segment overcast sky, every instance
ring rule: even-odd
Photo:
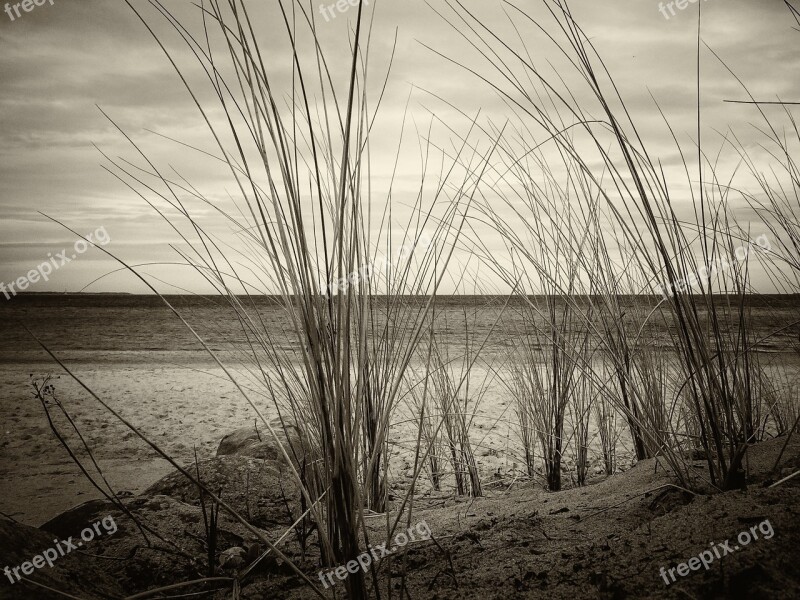
[[[98,105],[161,165],[176,165],[191,184],[211,196],[233,190],[232,185],[192,152],[145,130],[211,149],[207,129],[173,69],[138,18],[122,0],[50,0],[17,18],[12,5],[0,18],[0,282],[13,281],[64,248],[71,248],[75,237],[38,213],[46,213],[85,234],[104,226],[112,240],[108,248],[130,263],[169,262],[177,259],[170,247],[177,237],[145,203],[102,168],[106,162],[93,144],[110,156],[137,157],[122,135],[99,113]],[[656,98],[683,144],[695,137],[695,79],[697,4],[664,17],[656,0],[572,0],[572,12],[610,68],[653,155],[660,156],[669,169],[679,158],[650,95]],[[410,94],[410,123],[424,124],[430,117],[427,110],[437,104],[423,89],[437,94],[471,115],[480,109],[485,117],[502,121],[503,105],[474,79],[425,47],[479,66],[483,63],[433,9],[445,11],[443,0],[371,0],[369,9],[376,9],[373,43],[376,82],[397,34],[397,52],[379,121],[379,139],[374,148],[376,180],[389,177],[401,118]],[[800,55],[800,36],[782,0],[705,0],[702,38],[760,99],[800,100],[797,75]],[[747,145],[758,143],[757,134],[747,124],[758,122],[751,107],[721,102],[745,97],[733,78],[707,51],[703,52],[703,90],[704,136],[713,147],[718,132],[733,128]],[[288,78],[291,69],[276,0],[250,0],[268,68]],[[117,266],[95,249],[64,266],[47,281],[30,288],[37,291],[77,291]],[[336,57],[346,58],[355,8],[327,21],[317,12],[318,25],[336,72]],[[464,6],[474,11],[501,36],[517,39],[514,29],[496,0],[464,0]],[[180,287],[202,291],[185,268],[147,267],[143,270]],[[119,273],[96,282],[87,291],[144,291],[129,274]],[[167,0],[166,4],[194,27],[198,24],[197,9],[185,0]],[[398,170],[399,190],[413,193],[414,165],[403,163]],[[559,62],[550,45],[529,48],[539,63]],[[451,124],[464,127],[464,121],[438,104],[438,114]],[[519,0],[518,7],[541,16],[540,0]],[[156,15],[138,0],[160,33],[166,31]],[[168,35],[169,48],[180,48]],[[322,1],[311,3],[318,12]]]

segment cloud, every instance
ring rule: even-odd
[[[159,246],[170,260],[170,234],[153,211],[101,167],[108,164],[93,144],[112,157],[124,156],[144,170],[148,166],[119,131],[97,110],[98,105],[176,180],[170,165],[207,196],[226,203],[228,193],[237,194],[235,182],[212,160],[144,130],[149,129],[219,155],[203,119],[169,61],[135,13],[122,2],[56,0],[12,22],[0,12],[0,196],[0,238],[13,243],[0,245],[0,280],[13,278],[19,269],[40,259],[45,243],[41,231],[51,231],[38,210],[67,220],[78,229],[94,227],[100,221],[122,225],[114,241],[128,244],[126,254],[151,259]],[[473,76],[428,48],[487,73],[486,63],[474,49],[475,35],[461,36],[421,0],[374,0],[375,19],[372,28],[371,82],[378,91],[396,41],[396,55],[376,127],[373,148],[375,185],[389,186],[401,124],[411,90],[406,136],[425,129],[434,114],[456,129],[468,123],[462,115],[422,90],[433,92],[471,116],[481,110],[484,120],[500,124],[510,115],[508,105]],[[696,136],[696,66],[697,4],[665,20],[655,2],[636,0],[571,2],[572,12],[612,73],[643,136],[667,169],[676,169],[681,160],[653,100],[661,107],[682,143],[692,145]],[[707,0],[703,2],[703,41],[761,98],[800,99],[795,73],[800,63],[796,32],[781,1]],[[702,59],[704,142],[721,144],[718,132],[734,126],[744,145],[753,144],[759,134],[748,125],[758,117],[749,107],[722,103],[745,95],[724,65],[704,49]],[[283,18],[275,3],[249,3],[267,66],[282,103],[291,89],[292,65]],[[211,106],[214,91],[177,33],[142,0],[133,2],[165,43],[206,105]],[[512,4],[491,0],[470,0],[463,4],[504,40],[520,49],[519,34],[536,29]],[[327,22],[315,14],[330,67],[338,81],[346,81],[355,8]],[[420,161],[417,142],[408,139],[397,176],[398,190],[413,195]],[[202,16],[190,0],[175,0],[166,4],[194,33],[202,32]],[[315,69],[315,55],[307,34],[300,34],[298,61],[309,74]],[[560,64],[558,53],[551,45],[530,48],[538,64]],[[452,148],[455,135],[435,122],[436,144]],[[516,2],[535,18],[547,17],[540,3]],[[112,264],[99,259],[90,263],[98,275]],[[434,0],[431,5],[452,19],[444,0]],[[728,156],[722,168],[732,169],[738,156]],[[222,114],[216,107],[209,112],[215,122]],[[340,102],[347,91],[339,85]],[[212,225],[221,236],[225,228]]]

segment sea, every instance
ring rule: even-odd
[[[181,464],[213,456],[222,437],[238,429],[259,424],[259,415],[274,416],[264,379],[271,374],[253,362],[253,332],[245,329],[225,298],[217,296],[153,296],[122,294],[20,294],[9,300],[0,299],[0,512],[36,526],[74,505],[101,496],[75,465],[63,441],[88,464],[90,450],[117,491],[141,492],[172,469],[118,417],[155,441]],[[546,311],[572,320],[571,332],[578,337],[589,330],[596,344],[603,344],[600,299],[588,297],[561,299],[482,296],[444,296],[395,298],[393,327],[407,335],[415,333],[414,316],[427,306],[433,316],[437,350],[452,365],[457,380],[469,365],[470,377],[460,392],[468,406],[473,447],[481,473],[494,482],[516,480],[525,470],[508,362],[518,359],[522,339],[544,324]],[[743,305],[751,318],[750,339],[784,391],[800,395],[800,296],[748,296]],[[619,297],[620,314],[632,336],[668,355],[674,354],[674,323],[658,297]],[[261,333],[299,365],[303,341],[294,332],[290,314],[276,297],[237,298]],[[397,425],[392,435],[394,475],[407,478],[412,464],[407,450],[414,445],[415,432]],[[633,464],[631,443],[620,417],[617,456],[621,470]],[[397,423],[414,423],[411,395],[403,393],[397,405]],[[427,355],[427,329],[408,368],[420,370]],[[45,382],[53,387],[58,403],[43,404],[34,391]],[[591,429],[592,469],[598,470],[597,428]],[[737,311],[737,299],[720,296],[714,302]],[[572,440],[566,439],[565,468],[573,466]],[[374,298],[379,316],[390,299]],[[212,359],[212,353],[226,366],[228,374]],[[532,338],[546,349],[547,338]],[[229,373],[239,382],[240,390],[231,383]]]

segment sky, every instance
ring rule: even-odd
[[[211,199],[237,193],[229,175],[206,156],[174,141],[213,151],[215,147],[203,120],[175,70],[135,12],[122,0],[50,0],[16,16],[13,1],[0,7],[0,99],[0,282],[14,281],[67,248],[70,260],[30,287],[29,291],[145,292],[143,285],[97,248],[75,253],[76,236],[55,220],[83,235],[102,230],[109,237],[105,248],[149,276],[160,292],[207,291],[193,270],[177,265],[180,240],[173,229],[143,200],[107,171],[108,157],[144,164],[127,136],[158,166],[175,171]],[[405,149],[396,168],[395,196],[401,204],[413,201],[420,168],[419,134],[426,136],[432,118],[436,145],[453,147],[448,127],[464,132],[470,123],[464,116],[480,113],[484,123],[503,123],[509,108],[474,76],[441,56],[450,57],[488,75],[484,61],[442,16],[450,14],[446,0],[364,0],[372,25],[371,83],[378,92],[394,47],[394,60],[376,124],[372,150],[375,186],[389,185],[401,132]],[[691,148],[696,139],[697,3],[681,10],[653,0],[573,0],[569,7],[608,67],[649,149],[679,179],[679,155],[655,103],[660,107],[682,145]],[[800,35],[783,0],[703,0],[702,39],[760,100],[799,100]],[[722,102],[746,97],[729,71],[705,48],[701,51],[703,139],[711,148],[720,143],[720,133],[733,129],[746,147],[759,151],[758,119],[751,106]],[[498,0],[463,0],[461,5],[505,40],[526,39],[533,59],[563,74],[560,56],[520,14]],[[291,60],[276,0],[249,0],[268,70],[284,85],[291,81]],[[304,4],[316,12],[318,31],[335,75],[346,81],[350,37],[357,9],[338,10],[327,1]],[[195,82],[200,74],[184,47],[147,2],[130,0]],[[200,13],[191,1],[166,0],[166,4],[192,31],[199,32]],[[195,207],[211,229],[224,237],[226,225],[204,206]],[[541,0],[518,0],[519,11],[546,20]],[[738,163],[735,151],[720,156],[720,172],[733,171]],[[306,42],[299,50],[299,59],[308,65],[312,49]],[[685,187],[676,182],[677,199],[689,202]],[[741,202],[740,217],[747,223],[748,209]],[[502,250],[502,244],[487,237],[489,247]],[[200,98],[211,100],[206,88]]]

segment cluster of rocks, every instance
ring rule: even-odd
[[[0,564],[19,565],[53,545],[54,536],[63,539],[73,538],[88,524],[112,515],[119,527],[114,535],[100,536],[87,548],[62,558],[53,568],[37,572],[36,580],[52,589],[83,597],[121,597],[151,588],[194,579],[211,573],[230,574],[245,568],[261,555],[263,549],[256,534],[224,510],[219,510],[215,558],[216,564],[211,568],[208,563],[207,528],[214,505],[211,498],[177,469],[137,496],[127,494],[116,501],[94,500],[64,512],[38,529],[0,518],[0,538],[7,541],[0,550]],[[257,430],[254,426],[230,433],[220,443],[216,456],[186,465],[184,469],[249,523],[273,539],[290,527],[301,514],[300,488],[272,433]],[[275,424],[278,439],[297,466],[302,459],[299,434],[296,427]],[[25,582],[18,582],[14,598],[56,598],[64,596]],[[276,559],[271,557],[258,567],[276,567]]]

